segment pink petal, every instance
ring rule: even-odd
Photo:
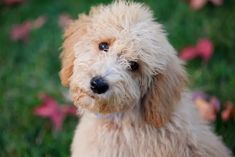
[[[198,10],[205,6],[208,0],[190,0],[190,5],[193,10]]]
[[[193,47],[187,47],[183,49],[180,53],[180,58],[185,61],[188,61],[193,59],[198,56],[196,49]]]
[[[29,21],[25,22],[23,24],[14,26],[11,30],[10,35],[12,40],[15,41],[19,40],[23,41],[27,41],[29,34],[30,31],[32,27],[32,23]]]
[[[60,27],[64,28],[63,29],[67,27],[72,21],[72,18],[67,14],[64,14],[60,15],[58,23]]]
[[[213,44],[210,40],[206,39],[203,39],[199,40],[196,46],[196,50],[197,50],[199,55],[207,62],[208,62],[208,60],[212,57],[214,48]]]

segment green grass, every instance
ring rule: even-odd
[[[62,32],[57,23],[58,18],[61,13],[68,13],[75,19],[79,13],[88,11],[91,6],[101,2],[93,0],[86,1],[78,0],[43,0],[39,1],[33,0],[28,0],[25,4],[15,7],[7,7],[0,3],[0,27],[1,31],[0,38],[0,156],[28,157],[56,157],[61,157],[68,156],[72,137],[77,122],[77,118],[67,118],[62,131],[56,133],[51,130],[51,123],[47,120],[39,118],[33,115],[33,110],[40,102],[37,95],[41,92],[47,93],[53,96],[61,103],[65,102],[62,93],[66,90],[60,84],[58,73],[60,69],[59,54],[59,49],[62,42]],[[215,46],[214,54],[208,64],[203,63],[199,58],[189,62],[186,66],[190,76],[191,84],[191,88],[197,90],[202,90],[212,95],[216,95],[223,102],[227,100],[235,101],[235,77],[234,73],[235,69],[235,0],[226,0],[222,7],[213,7],[211,4],[199,11],[191,11],[187,4],[179,0],[146,0],[145,3],[151,6],[158,21],[164,24],[169,35],[169,39],[178,51],[188,44],[195,44],[198,39],[202,37],[208,37],[214,42]],[[48,16],[48,22],[41,28],[30,33],[30,40],[26,43],[10,41],[9,33],[12,26],[29,19],[34,19],[41,15]],[[226,144],[235,152],[235,128],[234,121],[224,122],[219,118],[214,124],[216,132],[223,137]],[[103,4],[109,1],[102,1]]]

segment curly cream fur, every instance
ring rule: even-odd
[[[62,69],[60,73],[62,84],[69,87],[73,95],[74,103],[82,113],[80,123],[76,130],[72,145],[72,157],[229,157],[230,153],[218,137],[213,134],[209,127],[198,115],[190,99],[190,94],[186,91],[185,86],[187,78],[181,62],[176,55],[175,51],[169,43],[165,33],[161,25],[154,21],[153,16],[149,8],[140,3],[118,1],[106,6],[100,6],[93,8],[88,15],[80,15],[78,19],[69,26],[65,32],[64,38],[63,51],[61,55],[62,65]],[[109,84],[110,88],[106,93],[100,94],[93,93],[90,89],[90,80],[95,76],[101,76],[105,78]],[[139,63],[140,67],[138,71],[132,72],[128,70],[129,66],[129,61],[135,61]],[[110,46],[108,52],[100,51],[97,46],[102,42],[107,42]]]

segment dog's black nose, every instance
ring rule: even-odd
[[[91,90],[95,93],[100,94],[104,93],[108,90],[109,86],[106,80],[103,78],[99,76],[95,76],[97,77],[93,77],[90,82],[90,86]]]

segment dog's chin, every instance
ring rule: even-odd
[[[78,95],[74,96],[74,105],[78,108],[92,113],[107,114],[120,112],[124,112],[128,110],[128,107],[126,105],[121,107],[118,105],[117,105],[110,103],[110,101],[102,99],[100,99],[96,97],[92,97],[86,94],[76,94]]]
[[[91,97],[86,95],[86,96],[81,97],[74,102],[75,106],[79,108],[93,113],[106,114],[121,112],[123,112],[127,110],[127,108],[123,107],[124,108],[119,108],[116,106],[109,103],[107,102],[109,101],[93,98]]]
[[[87,95],[83,95],[82,98],[80,95],[80,98],[74,101],[75,106],[90,112],[98,113],[102,113],[104,114],[112,112],[108,106],[103,100],[103,102],[101,101],[97,101],[96,98],[91,97]]]
[[[134,103],[120,102],[119,101],[123,99],[119,98],[118,101],[119,99],[118,103],[115,98],[106,98],[97,96],[85,91],[85,90],[78,88],[77,88],[73,90],[73,95],[74,105],[78,108],[89,112],[103,114],[107,114],[120,112],[124,112],[128,110],[132,107],[134,106],[130,105]]]

